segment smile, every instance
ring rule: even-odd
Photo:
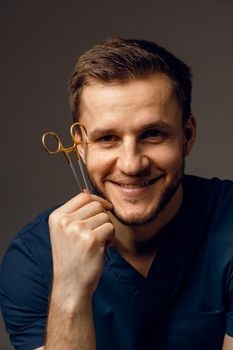
[[[141,188],[147,186],[155,181],[154,178],[153,180],[149,180],[142,183],[132,184],[126,184],[122,183],[114,182],[115,183],[119,186],[125,188]]]
[[[153,184],[159,180],[163,175],[161,175],[157,177],[146,181],[141,182],[135,182],[129,183],[121,181],[117,182],[118,181],[108,181],[112,184],[121,192],[124,194],[135,196],[141,195],[145,193],[148,190],[149,186]]]

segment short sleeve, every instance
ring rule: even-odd
[[[18,350],[31,350],[44,345],[45,329],[48,310],[48,306],[49,284],[44,275],[37,257],[32,253],[33,246],[29,246],[27,241],[18,236],[12,243],[5,256],[2,263],[0,273],[0,300],[2,312],[6,327],[6,331],[9,333],[11,344]]]

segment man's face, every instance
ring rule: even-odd
[[[164,74],[154,74],[147,77],[133,80],[123,83],[110,84],[98,83],[85,87],[82,95],[80,112],[80,122],[84,124],[87,130],[89,144],[86,149],[84,156],[90,178],[98,192],[112,203],[114,207],[114,214],[119,221],[129,225],[143,224],[150,221],[156,217],[176,195],[183,175],[185,150],[184,149],[184,129],[182,125],[182,112],[174,92],[170,79]]]

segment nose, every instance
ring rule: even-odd
[[[117,163],[117,167],[119,171],[129,176],[138,176],[146,173],[149,171],[149,167],[150,163],[149,159],[142,151],[139,144],[135,141],[131,140],[125,140],[127,141],[123,142],[118,156]]]

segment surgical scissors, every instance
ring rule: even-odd
[[[87,192],[91,194],[91,189],[88,183],[87,178],[84,171],[81,158],[79,154],[78,148],[77,146],[81,144],[88,144],[87,137],[87,133],[86,129],[83,124],[79,123],[80,122],[76,122],[71,125],[70,130],[70,134],[73,142],[73,146],[65,148],[62,143],[59,136],[55,132],[49,131],[44,133],[42,137],[42,144],[46,151],[50,154],[56,154],[62,152],[67,160],[81,192],[84,191],[79,181],[77,173],[75,169],[72,161],[69,154],[72,152],[76,153],[80,170]],[[53,150],[47,146],[46,141],[47,137],[53,138],[58,146]],[[75,129],[79,128],[79,132],[80,137],[83,137],[83,133],[85,137],[83,141],[78,141],[76,135]],[[111,262],[111,256],[108,248],[105,248],[105,253],[109,261]]]
[[[70,129],[70,133],[73,143],[73,145],[69,147],[64,147],[60,139],[60,138],[55,132],[51,131],[45,132],[42,137],[42,144],[46,151],[50,154],[56,154],[62,152],[65,156],[66,160],[67,160],[70,167],[78,185],[81,192],[83,191],[83,189],[80,182],[72,161],[69,154],[72,152],[75,152],[77,156],[79,168],[82,176],[83,181],[88,192],[91,193],[91,190],[86,177],[83,167],[80,155],[79,154],[78,147],[76,147],[80,144],[87,144],[87,132],[85,126],[80,123],[76,122],[71,125]],[[56,145],[55,149],[51,149],[46,143],[46,141],[49,137],[54,139],[56,143]],[[76,129],[79,128],[80,130],[79,132],[80,136],[85,135],[85,139],[82,141],[77,141],[77,139],[75,129]]]

